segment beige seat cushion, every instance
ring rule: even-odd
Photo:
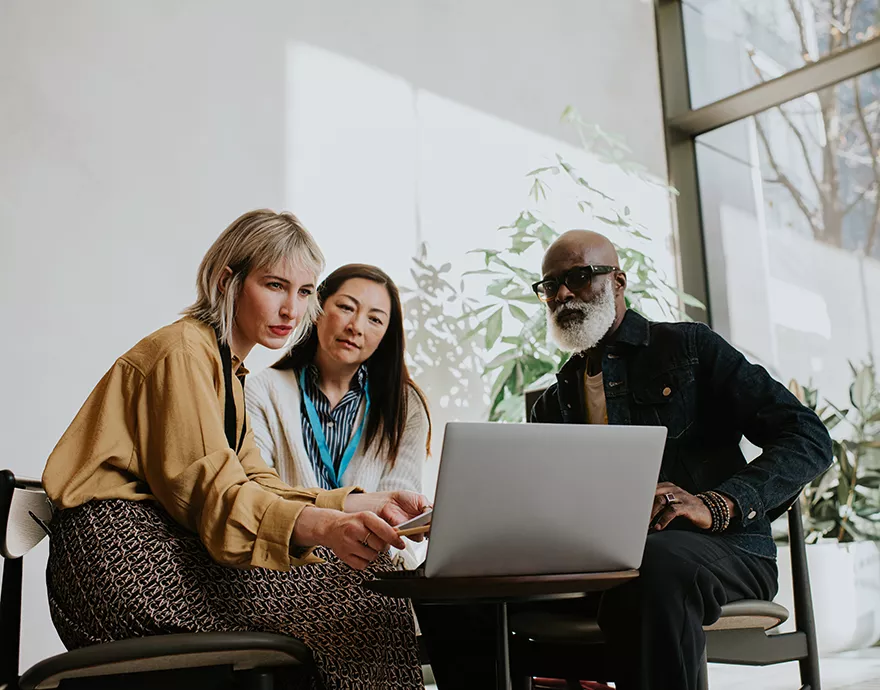
[[[514,633],[539,642],[550,642],[582,644],[597,644],[603,642],[604,638],[596,620],[575,614],[544,613],[537,610],[511,614],[510,627]],[[756,629],[769,630],[785,622],[790,614],[784,607],[772,602],[745,600],[723,606],[721,616],[716,623],[705,627],[706,631],[740,629]]]
[[[786,608],[776,603],[757,600],[743,600],[723,606],[720,619],[713,624],[704,628],[706,631],[760,628],[767,631],[780,625],[789,619],[789,613]]]

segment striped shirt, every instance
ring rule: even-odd
[[[344,452],[354,432],[355,421],[365,394],[367,380],[367,369],[365,365],[361,366],[351,382],[350,388],[332,411],[329,401],[318,385],[319,373],[317,366],[312,364],[306,368],[305,383],[306,392],[313,403],[322,427],[335,471],[338,473]],[[303,442],[321,488],[328,489],[336,488],[321,458],[317,443],[305,405],[305,397],[303,396],[300,410],[302,422]]]

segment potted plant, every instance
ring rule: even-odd
[[[793,381],[789,386],[798,398],[817,413],[832,435],[834,461],[829,469],[805,488],[801,498],[820,650],[827,653],[870,646],[880,640],[880,504],[880,386],[873,361],[852,367],[853,379],[850,389],[850,408],[842,409],[826,400],[820,408],[818,391],[803,387]],[[783,543],[779,547],[780,590],[776,600],[788,607],[791,603],[790,563],[787,545]]]
[[[531,284],[540,279],[537,270],[543,252],[560,234],[552,212],[561,206],[576,210],[582,219],[580,227],[600,231],[614,241],[628,279],[627,306],[671,318],[688,319],[680,305],[705,309],[700,302],[671,284],[652,257],[657,246],[645,226],[634,219],[629,207],[601,189],[599,183],[585,179],[564,157],[557,155],[545,165],[528,172],[529,203],[510,224],[498,228],[503,237],[500,248],[476,249],[469,253],[482,257],[482,268],[466,272],[457,286],[449,277],[451,266],[432,267],[425,246],[411,268],[415,287],[406,289],[408,334],[413,351],[411,357],[416,374],[428,379],[427,387],[431,389],[432,369],[451,367],[451,398],[440,401],[476,409],[479,389],[488,394],[488,418],[492,421],[523,421],[525,417],[525,395],[528,389],[546,387],[568,356],[547,340],[544,308],[531,291]],[[576,130],[583,147],[596,159],[640,183],[676,192],[628,159],[631,152],[619,138],[583,121],[571,106],[561,116]],[[483,293],[479,300],[469,295]]]

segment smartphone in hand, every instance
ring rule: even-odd
[[[432,518],[432,509],[429,508],[421,514],[396,526],[396,529],[399,533],[410,530],[429,526]]]

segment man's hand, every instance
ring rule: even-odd
[[[411,491],[393,491],[389,492],[381,492],[354,494],[350,494],[346,497],[344,506],[345,512],[371,511],[375,513],[390,525],[395,526],[400,524],[423,513],[431,504],[425,496]],[[410,539],[417,541],[421,541],[424,535],[413,535]]]
[[[700,529],[709,530],[712,525],[712,514],[702,500],[668,481],[657,485],[651,516],[652,531],[661,531],[673,520],[679,517],[684,517]]]

